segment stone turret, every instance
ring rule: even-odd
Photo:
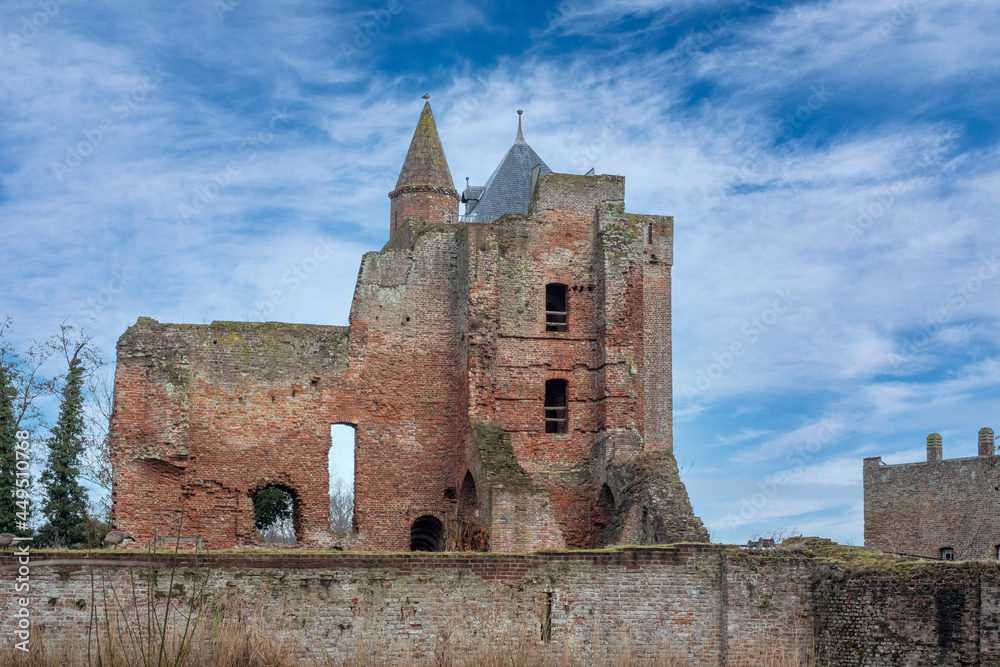
[[[394,190],[388,194],[391,201],[390,218],[390,237],[410,217],[421,217],[432,223],[458,223],[459,194],[455,188],[439,136],[429,102],[424,106],[416,127],[411,143]]]

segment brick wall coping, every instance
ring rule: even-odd
[[[697,556],[723,552],[734,547],[720,544],[681,544],[655,547],[629,547],[607,550],[546,551],[523,554],[446,552],[442,553],[411,552],[399,553],[386,552],[280,553],[196,553],[189,551],[152,553],[138,550],[121,550],[90,552],[62,550],[31,551],[31,567],[65,567],[69,569],[82,569],[89,565],[137,567],[175,567],[315,569],[362,568],[386,568],[399,570],[469,568],[476,570],[490,570],[515,571],[520,574],[553,563],[570,561],[600,566],[634,568],[644,566],[684,564],[689,559]],[[11,566],[0,555],[0,571]],[[17,563],[12,557],[9,563]]]
[[[881,460],[881,456],[867,457],[863,460],[886,468],[897,468],[911,466],[940,465],[955,462],[967,462],[979,460],[988,460],[995,457],[989,456],[975,455],[975,456],[951,458],[944,458],[940,460],[932,461],[920,461],[891,464]]]

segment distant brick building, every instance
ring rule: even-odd
[[[277,486],[292,494],[297,537],[308,545],[400,550],[487,549],[506,552],[613,544],[707,541],[707,532],[692,510],[672,455],[670,274],[672,261],[672,218],[624,212],[624,177],[554,174],[524,141],[519,121],[517,140],[486,185],[456,191],[428,103],[421,115],[391,200],[390,239],[382,250],[363,255],[348,327],[273,323],[162,324],[143,317],[119,339],[111,438],[115,470],[114,521],[143,543],[158,535],[199,535],[210,548],[257,542],[252,498],[262,489]],[[355,537],[339,539],[328,530],[328,459],[331,423],[355,426]]]
[[[1000,457],[995,455],[995,436],[991,428],[982,428],[978,435],[979,456],[945,460],[942,456],[942,438],[938,433],[927,436],[927,461],[887,466],[879,457],[865,458],[863,471],[864,499],[865,545],[882,551],[948,559],[997,559],[1000,555]]]

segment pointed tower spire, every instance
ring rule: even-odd
[[[410,217],[422,217],[433,223],[458,223],[458,197],[443,150],[429,102],[425,102],[394,190],[389,195],[391,202],[390,235]]]
[[[516,138],[515,143],[525,143],[522,131],[521,118],[524,110],[517,110],[518,117],[518,129]]]

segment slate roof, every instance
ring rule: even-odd
[[[514,143],[484,186],[469,186],[463,193],[462,202],[479,197],[479,202],[469,214],[461,217],[462,222],[489,223],[508,213],[526,214],[531,197],[531,170],[541,164],[540,177],[552,171],[526,142],[523,137],[519,115],[517,138]]]
[[[449,188],[454,191],[454,183],[443,150],[429,102],[426,102],[419,119],[407,154],[396,185],[397,190],[403,186],[426,185]]]
[[[467,198],[469,200],[474,200],[478,201],[480,199],[485,188],[484,186],[468,186],[463,193],[463,197]]]

